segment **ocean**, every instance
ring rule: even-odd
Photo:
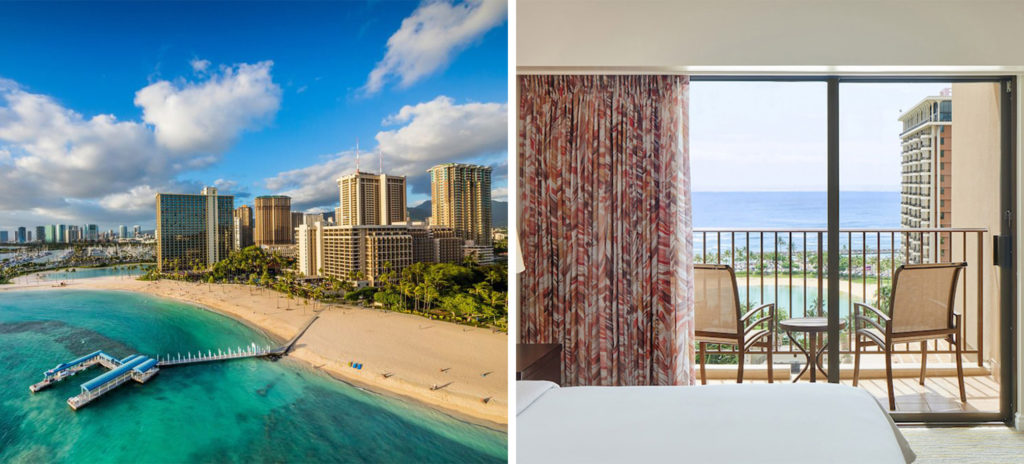
[[[694,192],[692,197],[693,223],[695,229],[738,230],[761,229],[825,229],[827,225],[827,192]],[[900,195],[899,191],[887,192],[870,192],[846,191],[840,193],[840,229],[887,229],[900,227]],[[899,249],[899,236],[893,244],[889,233],[878,236],[868,235],[867,247],[873,250],[881,246],[882,250]],[[697,230],[694,237],[695,252],[716,250],[717,234],[705,234]],[[844,234],[840,237],[841,245],[858,250],[863,246],[861,234],[853,234],[852,238]],[[765,236],[765,252],[772,251],[779,238],[789,243],[790,235],[781,233],[777,237],[770,233]],[[804,244],[803,234],[793,234],[792,243],[796,251],[801,251]],[[755,251],[760,250],[760,234],[750,234],[750,248]],[[808,234],[806,243],[810,252],[816,251],[817,241],[816,234]],[[736,247],[747,247],[746,233],[736,235]],[[722,237],[722,247],[729,248],[732,237],[730,233]]]
[[[120,358],[136,352],[151,355],[272,343],[267,336],[227,317],[178,302],[125,292],[67,290],[6,292],[0,294],[0,385],[0,462],[176,463],[343,462],[505,462],[507,434],[464,422],[424,406],[368,392],[330,378],[297,361],[248,359],[163,369],[145,385],[129,382],[76,412],[70,409],[65,400],[79,392],[81,383],[104,372],[98,366],[32,395],[27,387],[41,379],[46,369],[99,349]]]

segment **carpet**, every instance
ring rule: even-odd
[[[1001,464],[1024,463],[1024,432],[1019,432],[1004,426],[948,427],[931,427],[909,426],[900,428],[918,458],[914,464],[953,463],[961,464],[974,463],[986,463]]]

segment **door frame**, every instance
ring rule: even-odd
[[[1000,321],[1003,327],[1000,333],[1000,411],[993,412],[911,413],[896,411],[889,413],[896,422],[959,425],[986,423],[1002,423],[1013,427],[1016,392],[1016,376],[1015,339],[1017,280],[1016,251],[1016,198],[1017,194],[1016,163],[1017,110],[1016,105],[1017,79],[1015,75],[981,75],[959,76],[930,75],[926,76],[902,75],[871,76],[867,75],[697,75],[690,75],[690,81],[824,82],[827,86],[827,96],[828,218],[828,250],[839,250],[839,197],[840,169],[839,130],[840,110],[839,92],[843,83],[917,83],[940,82],[960,83],[979,82],[996,82],[1000,84],[1001,137],[1000,208],[1005,214],[1002,235],[1009,243],[1010,254],[1001,264],[1000,282],[1001,288]],[[838,384],[840,371],[839,340],[840,315],[838,311],[828,310],[828,382]],[[838,308],[840,300],[839,274],[829,272],[827,308]],[[828,254],[828,269],[839,269],[839,252]]]

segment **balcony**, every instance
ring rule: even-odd
[[[885,307],[895,269],[904,264],[964,261],[969,263],[958,283],[955,311],[962,316],[963,356],[967,403],[960,403],[953,349],[946,341],[928,341],[926,349],[928,357],[925,386],[919,384],[922,350],[919,343],[897,345],[894,352],[893,373],[898,412],[998,411],[1000,388],[991,365],[998,362],[999,328],[994,325],[999,313],[998,293],[989,288],[994,270],[985,245],[991,238],[985,228],[931,228],[927,229],[841,229],[840,234],[840,317],[847,320],[847,328],[840,333],[841,383],[852,384],[853,362],[853,303],[866,303],[881,309]],[[764,303],[775,303],[779,321],[794,317],[822,316],[827,303],[818,295],[826,295],[827,283],[826,255],[827,231],[823,229],[780,230],[697,229],[694,234],[695,263],[730,264],[735,269],[741,307],[751,308]],[[859,387],[869,391],[887,408],[884,353],[873,346],[862,352]],[[773,349],[775,381],[789,381],[807,360],[782,330],[778,331]],[[733,383],[736,378],[736,349],[727,345],[708,345],[708,383]],[[747,355],[744,381],[763,382],[767,380],[766,357],[763,351]],[[800,381],[807,381],[809,376],[805,374]]]

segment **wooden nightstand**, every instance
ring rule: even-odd
[[[516,380],[545,380],[561,384],[561,344],[517,344],[516,360],[517,364]]]

